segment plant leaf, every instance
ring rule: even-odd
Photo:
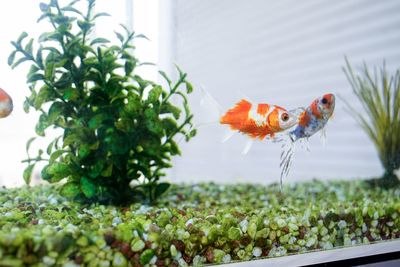
[[[81,189],[84,194],[87,198],[91,198],[95,196],[96,192],[96,188],[93,182],[89,179],[85,177],[81,178]]]
[[[193,87],[191,83],[186,81],[185,83],[186,85],[187,93],[189,94],[193,92]]]
[[[37,137],[33,137],[29,139],[26,144],[26,151],[28,154],[31,145],[32,143],[36,138]]]
[[[24,171],[23,174],[23,178],[26,184],[29,185],[31,180],[32,172],[35,165],[33,164],[28,166],[27,166]]]
[[[170,188],[170,184],[168,183],[160,183],[156,186],[155,191],[155,195],[156,197],[160,197],[163,194]]]
[[[99,44],[109,43],[110,41],[108,39],[102,38],[97,38],[93,40],[92,40],[90,44],[90,45]]]
[[[70,166],[64,163],[59,162],[55,162],[50,165],[48,165],[47,170],[46,168],[48,174],[51,176],[52,176],[51,182],[56,182],[60,180],[69,176],[72,172]]]
[[[102,16],[109,16],[111,15],[105,12],[102,12],[98,13],[92,18],[95,19]]]
[[[13,69],[22,63],[29,60],[27,57],[22,57],[24,58],[21,58],[15,62],[13,64],[11,67]]]
[[[70,198],[74,198],[78,196],[81,191],[79,184],[74,182],[67,182],[67,183],[63,185],[60,189],[60,194],[65,197]]]
[[[40,80],[44,80],[45,78],[43,74],[39,74],[38,73],[34,74],[28,78],[27,82],[30,83]]]
[[[19,45],[21,43],[23,39],[24,39],[29,35],[25,32],[22,32],[20,36],[18,37],[17,42]]]
[[[7,61],[9,66],[12,66],[13,62],[14,62],[15,56],[17,52],[18,51],[13,51],[9,56]]]

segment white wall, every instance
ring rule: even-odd
[[[263,0],[246,1],[242,0],[195,0],[189,1],[179,0],[174,2],[174,34],[176,38],[174,52],[176,61],[187,73],[196,86],[203,85],[220,103],[225,109],[229,108],[245,94],[255,102],[279,104],[289,109],[308,105],[316,97],[328,92],[334,93],[359,106],[341,69],[344,64],[344,55],[348,56],[353,65],[360,67],[364,59],[368,65],[381,65],[384,59],[389,69],[398,68],[400,61],[400,1],[348,0],[333,1],[321,0],[298,1],[292,0],[277,1]],[[176,160],[172,178],[176,181],[188,181],[211,180],[221,182],[277,182],[279,175],[279,145],[266,141],[256,143],[247,156],[242,156],[241,151],[247,139],[239,134],[223,145],[221,141],[225,127],[216,124],[212,126],[199,128],[199,135],[188,144],[184,145],[183,157]],[[289,176],[287,180],[291,182],[314,178],[337,178],[370,177],[379,175],[383,172],[372,143],[350,115],[345,112],[343,102],[338,98],[334,118],[329,122],[327,146],[322,146],[319,136],[313,136],[310,141],[310,153],[303,150],[297,153]],[[201,122],[209,121],[212,114],[198,105],[200,94],[199,89],[191,99],[197,120]]]
[[[8,117],[0,120],[0,185],[6,184],[10,186],[17,185],[22,183],[22,174],[24,166],[20,161],[26,158],[25,148],[25,144],[28,139],[35,135],[34,130],[34,126],[38,116],[32,113],[28,115],[24,113],[22,106],[23,102],[29,91],[25,82],[27,73],[29,69],[28,65],[23,65],[13,71],[7,64],[7,59],[13,48],[9,41],[17,39],[20,33],[24,31],[28,32],[33,35],[39,36],[42,29],[40,25],[36,24],[36,20],[40,15],[40,11],[38,5],[39,1],[20,1],[9,1],[0,3],[0,23],[1,27],[0,34],[0,86],[10,94],[14,101],[14,112]]]

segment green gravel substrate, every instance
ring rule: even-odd
[[[227,185],[206,184],[173,186],[158,204],[152,207],[136,204],[126,207],[118,207],[99,205],[83,205],[70,202],[59,196],[55,187],[50,185],[13,189],[0,189],[0,266],[143,266],[172,266],[201,265],[213,263],[222,263],[266,257],[273,257],[308,251],[361,244],[400,237],[400,188],[385,190],[377,188],[371,189],[362,181],[346,181],[324,182],[315,181],[286,186],[281,195],[277,186],[243,185]]]

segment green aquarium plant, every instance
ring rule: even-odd
[[[376,70],[372,75],[365,63],[360,74],[356,74],[346,58],[346,65],[344,71],[355,95],[361,103],[365,113],[357,112],[348,102],[347,105],[350,108],[362,127],[373,142],[378,152],[381,163],[385,170],[383,177],[380,184],[389,186],[399,184],[399,180],[394,172],[400,168],[400,71],[398,70],[392,75],[388,74],[384,64],[378,73]]]
[[[52,184],[67,178],[61,189],[62,195],[72,198],[103,202],[123,203],[138,199],[152,201],[168,189],[169,184],[159,182],[165,168],[171,167],[171,157],[181,153],[176,141],[177,135],[183,135],[187,142],[196,132],[192,125],[192,115],[188,105],[187,96],[192,90],[192,86],[186,79],[187,75],[178,68],[178,82],[172,82],[164,72],[160,72],[168,88],[143,78],[136,73],[141,64],[135,56],[132,41],[136,38],[145,38],[145,36],[133,33],[123,26],[123,33],[116,32],[119,44],[110,44],[109,40],[93,35],[96,19],[109,15],[105,13],[94,13],[95,0],[86,0],[87,10],[83,12],[75,7],[79,0],[72,1],[69,5],[61,6],[57,0],[51,0],[48,4],[40,3],[42,14],[38,21],[47,21],[52,27],[52,31],[41,34],[37,41],[33,39],[26,41],[27,33],[22,33],[18,39],[12,43],[15,49],[9,57],[8,63],[14,68],[24,61],[32,62],[27,76],[30,92],[24,103],[24,109],[27,113],[32,108],[41,114],[35,129],[38,136],[44,136],[48,128],[61,129],[61,135],[51,141],[45,151],[39,150],[37,155],[24,160],[28,165],[24,173],[24,179],[29,185],[31,173],[36,163],[44,161],[45,165],[41,172],[42,178]],[[28,152],[33,138],[26,143]]]

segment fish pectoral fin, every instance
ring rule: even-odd
[[[273,138],[269,138],[271,139],[273,143],[277,143],[291,141],[290,138],[289,133],[285,132],[281,133],[275,133],[274,137]]]
[[[286,140],[282,145],[282,151],[280,157],[280,166],[281,170],[280,179],[280,188],[282,192],[283,179],[287,177],[292,163],[292,158],[295,152],[295,143],[290,140]]]
[[[254,142],[254,140],[253,139],[249,139],[246,143],[246,144],[242,152],[243,155],[246,155],[250,150]]]
[[[264,140],[267,136],[267,134],[260,134],[262,135],[258,136],[258,138],[260,141]]]
[[[227,130],[222,139],[222,143],[224,143],[231,139],[235,133],[235,131],[229,130]]]
[[[320,136],[321,140],[323,146],[326,146],[327,137],[326,132],[326,127],[324,127],[319,131],[321,132]]]

